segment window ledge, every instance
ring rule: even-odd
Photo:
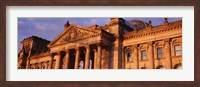
[[[125,62],[128,63],[135,63],[132,61],[130,62]]]
[[[157,58],[153,60],[162,60],[167,58],[164,57],[162,58]]]
[[[149,61],[149,59],[144,59],[146,60],[139,60],[139,62],[145,61]]]
[[[172,58],[179,58],[183,56],[181,55],[177,56],[172,56]]]

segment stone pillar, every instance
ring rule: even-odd
[[[90,61],[90,47],[88,46],[86,46],[86,50],[85,59],[85,69],[89,69]]]
[[[150,64],[149,68],[152,69],[154,68],[154,64],[153,53],[153,42],[149,42],[148,45],[148,49],[147,53],[148,51],[148,56],[147,56],[149,60]]]
[[[97,59],[97,69],[100,69],[101,68],[100,64],[101,65],[102,51],[102,49],[101,44],[98,44],[97,49],[98,54],[96,55],[98,56]]]
[[[49,69],[53,69],[54,67],[53,66],[54,58],[55,54],[53,53],[52,52],[51,57]]]
[[[171,53],[170,50],[170,46],[169,42],[170,44],[170,39],[168,38],[164,40],[164,49],[165,47],[163,54],[164,52],[164,55],[167,61],[168,61],[167,65],[168,64],[166,67],[167,69],[171,69],[172,67],[172,62],[170,54]]]
[[[123,69],[127,68],[125,67],[126,65],[125,66],[126,62],[125,52],[125,48],[123,46],[122,51],[122,69]]]
[[[77,69],[79,68],[79,60],[80,56],[79,47],[78,48],[77,46],[76,51],[75,64],[74,68]]]
[[[116,69],[121,69],[122,67],[122,53],[121,55],[122,49],[122,41],[121,36],[116,36],[116,39],[113,44],[113,49],[112,47],[113,55],[112,53],[113,57],[113,68]]]
[[[64,68],[68,69],[69,67],[69,51],[68,50],[64,51],[66,52],[65,57],[65,62],[64,60],[65,64],[65,67]]]
[[[133,46],[133,51],[132,49],[133,53],[133,58],[134,64],[136,69],[139,69],[139,67],[138,63],[139,65],[138,60],[138,53],[137,44],[136,44],[134,45]]]
[[[30,57],[28,57],[27,60],[26,69],[30,69]]]
[[[93,49],[94,55],[94,69],[97,69],[97,53],[96,49]]]
[[[61,57],[61,53],[59,52],[56,58],[55,70],[56,69],[60,69]]]

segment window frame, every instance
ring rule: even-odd
[[[163,58],[163,47],[158,47],[157,50],[157,59],[159,59]],[[159,49],[161,49],[161,53],[159,51]],[[159,57],[159,53],[160,55],[161,54],[161,57]]]
[[[182,51],[181,44],[175,44],[174,47],[174,56],[182,56],[180,55],[182,55]],[[176,46],[180,46],[179,47],[180,50],[176,50]],[[178,55],[177,54],[177,52],[180,52],[180,54]]]
[[[132,54],[132,51],[129,51],[126,54],[127,61],[126,62],[133,62],[133,54]],[[129,57],[129,54],[130,54],[130,57]],[[130,58],[131,57],[131,58]],[[130,60],[131,59],[131,60]]]
[[[147,50],[145,50],[141,50],[141,60],[146,60],[147,58]],[[145,51],[145,57],[144,59],[143,56],[144,56],[143,53]]]

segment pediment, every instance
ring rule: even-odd
[[[54,39],[48,46],[50,47],[56,45],[63,44],[61,43],[66,43],[78,40],[80,38],[86,37],[94,34],[98,33],[98,30],[91,30],[81,27],[73,26],[71,26],[65,30]]]

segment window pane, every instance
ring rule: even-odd
[[[127,61],[130,62],[132,61],[132,53],[130,51],[127,55]]]
[[[142,50],[141,52],[142,56],[142,60],[145,60],[146,58],[146,50]]]
[[[157,56],[158,58],[162,58],[162,48],[157,48]]]
[[[179,45],[175,45],[174,49],[175,47],[175,56],[177,56],[182,55],[181,48],[181,46]]]
[[[181,49],[180,45],[176,45],[175,48],[175,50],[181,50]]]

